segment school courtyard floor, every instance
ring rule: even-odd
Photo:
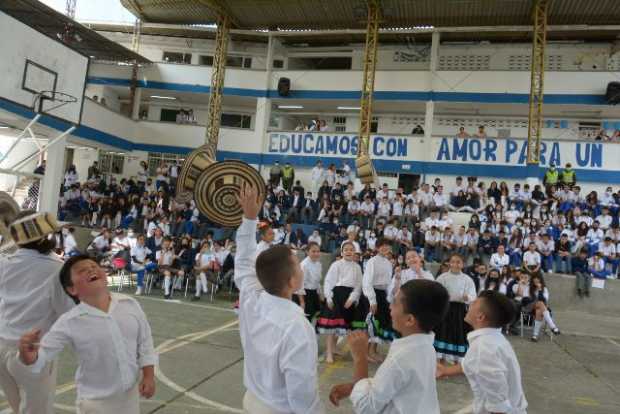
[[[232,299],[223,293],[214,303],[204,299],[194,303],[177,294],[177,300],[163,301],[155,290],[151,296],[138,298],[146,313],[152,327],[155,344],[160,355],[160,364],[156,372],[157,390],[154,399],[142,401],[142,413],[178,414],[189,413],[240,413],[244,389],[242,379],[243,355],[240,343],[237,318],[232,309]],[[564,332],[552,340],[547,336],[535,345],[526,338],[510,337],[522,367],[524,385],[530,413],[620,413],[620,316],[598,316],[576,311],[555,312],[557,321]],[[442,413],[471,413],[472,395],[464,378],[439,381],[438,389]],[[319,369],[321,394],[328,413],[352,413],[349,402],[336,409],[326,400],[332,384],[349,380],[351,376],[351,362],[349,357],[343,357],[331,365],[320,364]],[[74,412],[75,388],[74,384],[75,360],[69,349],[60,358],[56,403],[56,413]],[[10,413],[5,399],[0,394],[0,414]]]

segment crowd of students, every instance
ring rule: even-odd
[[[403,332],[435,333],[431,343],[441,364],[431,370],[441,377],[468,372],[468,348],[474,344],[477,329],[493,328],[488,340],[496,346],[507,346],[499,340],[502,331],[509,333],[520,312],[533,322],[532,340],[537,341],[545,323],[554,334],[560,334],[550,311],[550,293],[545,284],[544,272],[575,273],[578,296],[588,296],[592,278],[615,277],[618,272],[620,232],[618,220],[620,197],[610,189],[599,196],[595,191],[583,196],[577,183],[556,183],[533,187],[492,182],[487,186],[473,177],[457,178],[447,191],[440,179],[412,190],[366,187],[357,193],[353,188],[354,173],[345,165],[329,179],[307,192],[298,181],[288,191],[278,182],[267,182],[267,199],[256,207],[256,217],[238,229],[236,246],[227,236],[215,241],[209,221],[199,213],[193,202],[178,204],[173,197],[177,171],[162,165],[154,181],[143,164],[143,173],[136,178],[105,183],[95,174],[83,183],[69,179],[62,193],[61,216],[97,228],[98,233],[87,250],[99,261],[123,258],[128,269],[137,273],[139,295],[144,292],[144,277],[146,272],[159,275],[166,298],[195,278],[194,297],[199,298],[211,284],[222,281],[215,275],[235,271],[236,286],[241,290],[239,308],[247,370],[266,369],[265,362],[248,363],[265,349],[252,349],[250,338],[259,334],[261,322],[242,322],[259,317],[244,310],[262,288],[272,296],[289,298],[294,307],[275,301],[264,309],[286,308],[305,317],[296,329],[311,330],[302,335],[303,345],[285,344],[316,354],[317,335],[326,335],[325,361],[331,363],[338,354],[337,338],[355,332],[368,332],[369,346],[363,353],[356,333],[350,339],[357,374],[353,383],[334,388],[330,399],[335,403],[349,394],[358,412],[375,403],[372,398],[384,398],[364,376],[364,362],[382,362],[376,344],[393,342],[384,365],[399,365],[398,348],[408,349]],[[247,397],[243,405],[284,408],[287,390],[275,393],[265,401],[264,389],[246,377]],[[445,309],[435,309],[435,318],[419,309],[422,299],[411,283],[432,292],[436,285],[425,286],[422,282],[435,283],[445,289],[434,294],[446,294]],[[306,252],[295,283],[289,281],[284,292],[281,281],[288,278],[278,264],[293,250]],[[53,238],[57,250],[69,257],[79,255],[69,226]],[[315,407],[314,391],[295,391],[302,407]],[[467,225],[454,225],[450,211],[471,212]],[[324,279],[320,252],[336,252]],[[255,249],[246,246],[258,232],[260,240]],[[526,408],[520,396],[513,401],[516,407]],[[400,396],[384,403],[398,406]],[[281,367],[269,367],[275,379]],[[319,179],[328,176],[325,170],[315,173]],[[304,364],[317,364],[310,355]],[[295,340],[284,334],[283,343]],[[32,335],[29,342],[38,342],[38,336]],[[282,322],[286,312],[274,318]],[[256,271],[259,283],[250,276]]]

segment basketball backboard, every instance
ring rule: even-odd
[[[0,71],[2,78],[0,85],[0,98],[29,108],[37,112],[55,117],[73,124],[81,124],[82,104],[89,62],[89,58],[68,47],[59,40],[51,38],[0,11],[0,48],[2,56],[0,60]]]

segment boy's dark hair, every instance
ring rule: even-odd
[[[446,316],[449,306],[449,294],[446,288],[439,283],[431,280],[416,279],[409,281],[401,286],[400,290],[402,297],[401,301],[406,312],[412,314],[416,319],[421,329],[427,333],[440,324]]]
[[[380,238],[376,243],[376,248],[379,248],[384,245],[390,245],[390,241],[384,238]]]
[[[517,312],[514,303],[506,296],[496,291],[487,290],[480,293],[479,297],[483,302],[483,311],[492,326],[496,328],[500,328],[510,324],[515,320]]]
[[[60,282],[66,294],[77,304],[81,303],[78,298],[68,292],[67,288],[73,286],[71,278],[71,270],[74,265],[82,261],[87,260],[95,260],[88,255],[84,254],[80,254],[70,258],[66,261],[61,269],[59,274]]]
[[[306,247],[306,250],[309,251],[312,247],[316,247],[320,249],[320,247],[318,243],[316,242],[309,242]]]
[[[34,250],[41,254],[45,255],[51,253],[56,248],[56,243],[54,239],[43,238],[29,243],[23,244],[18,247],[21,249],[25,249]]]
[[[271,295],[279,296],[292,276],[293,266],[291,249],[285,245],[276,245],[260,253],[256,260],[256,270],[258,279],[265,290]]]

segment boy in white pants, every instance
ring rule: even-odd
[[[151,398],[155,391],[154,367],[157,362],[157,355],[154,350],[150,327],[144,313],[136,300],[127,296],[109,292],[107,286],[107,276],[104,270],[88,256],[79,255],[67,260],[60,273],[60,280],[66,293],[80,304],[61,316],[41,340],[41,330],[35,329],[21,336],[19,347],[19,359],[34,372],[39,372],[68,345],[72,346],[78,357],[78,368],[76,373],[77,393],[76,407],[78,414],[140,414],[139,397]]]

